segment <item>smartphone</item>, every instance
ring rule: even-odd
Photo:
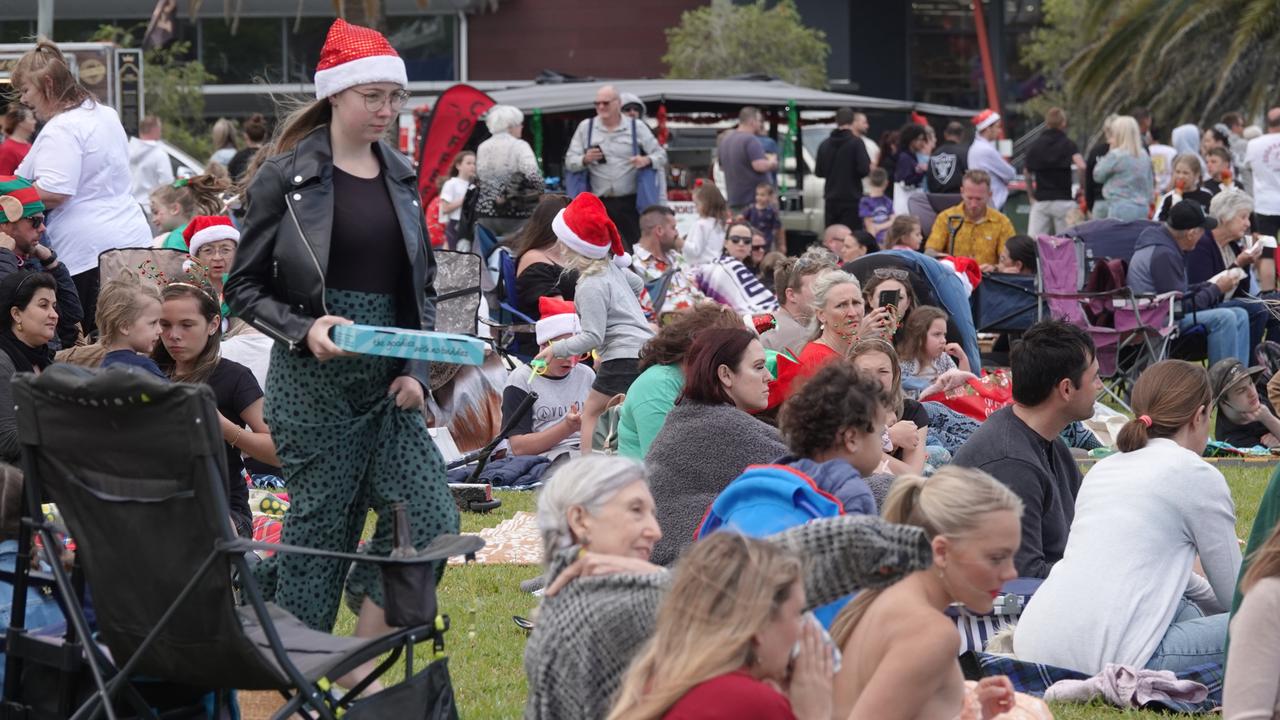
[[[900,291],[896,289],[887,289],[880,292],[880,302],[879,307],[897,307],[900,297]]]
[[[597,164],[601,164],[606,163],[606,159],[603,152],[602,146],[598,144],[594,144],[588,149],[595,149],[600,150],[601,154],[601,158],[597,162]]]

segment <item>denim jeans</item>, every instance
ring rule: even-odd
[[[1225,662],[1224,648],[1227,636],[1229,612],[1205,616],[1196,604],[1183,596],[1179,609],[1152,657],[1146,664],[1146,669],[1180,672],[1201,664]]]
[[[1237,307],[1246,311],[1249,321],[1249,347],[1251,352],[1261,342],[1269,320],[1271,316],[1266,306],[1257,302],[1248,302],[1238,299],[1233,299],[1222,302],[1219,307]],[[1248,359],[1243,359],[1247,367],[1251,363]]]
[[[1211,365],[1224,358],[1233,357],[1248,365],[1250,354],[1250,333],[1248,313],[1243,308],[1218,306],[1214,308],[1200,310],[1184,315],[1179,321],[1179,331],[1184,332],[1198,324],[1203,325],[1207,331],[1208,359]]]

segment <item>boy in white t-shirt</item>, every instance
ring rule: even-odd
[[[579,433],[582,409],[596,374],[573,358],[553,358],[547,361],[545,372],[537,373],[521,363],[509,375],[504,389],[502,408],[504,425],[529,394],[534,392],[538,396],[531,411],[522,418],[508,438],[510,452],[515,455],[544,455],[553,459],[563,453],[578,454],[580,439]],[[581,326],[572,302],[542,296],[539,303],[541,318],[536,324],[536,336],[541,349],[548,347],[552,342],[581,333]]]
[[[448,249],[455,249],[458,241],[457,235],[458,225],[461,218],[461,208],[469,189],[471,188],[476,175],[476,157],[472,151],[463,151],[455,159],[452,170],[452,175],[445,183],[440,192],[439,215],[440,222],[445,225],[445,232]]]

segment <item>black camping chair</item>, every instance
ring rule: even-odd
[[[418,708],[418,717],[457,717],[445,660],[414,673],[414,645],[429,641],[442,654],[447,618],[437,615],[433,564],[455,555],[471,555],[484,544],[478,537],[442,536],[407,560],[253,542],[237,537],[231,526],[225,491],[225,453],[212,391],[204,385],[173,384],[121,370],[94,371],[56,364],[40,375],[20,374],[13,380],[26,487],[27,519],[47,547],[57,547],[51,526],[39,512],[44,498],[55,502],[77,546],[77,558],[92,594],[98,633],[92,636],[79,596],[57,563],[52,572],[76,638],[96,638],[82,649],[92,680],[91,693],[71,718],[81,720],[104,714],[114,720],[118,695],[142,718],[158,717],[141,697],[135,677],[214,691],[219,706],[230,689],[278,690],[288,701],[275,717],[391,717],[407,702]],[[398,628],[379,638],[338,637],[312,630],[284,610],[264,600],[245,556],[254,549],[374,563],[382,566],[388,623]],[[14,648],[46,641],[23,632],[26,573],[21,566],[16,577],[5,692],[6,710],[22,707],[22,662],[34,662],[38,652],[13,652]],[[358,700],[358,693],[395,664],[403,653],[406,681],[388,691]],[[330,682],[384,653],[391,653],[368,678],[341,696]],[[19,555],[30,553],[30,539],[23,539]]]

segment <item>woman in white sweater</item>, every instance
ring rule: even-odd
[[[1101,461],[1084,477],[1063,559],[1058,562],[1026,608],[1013,638],[1017,658],[1097,674],[1106,663],[1178,671],[1208,662],[1222,662],[1234,582],[1242,561],[1235,533],[1235,507],[1223,475],[1200,457],[1209,436],[1210,385],[1203,367],[1171,359],[1151,366],[1136,382],[1131,399],[1137,417],[1126,424],[1118,438],[1119,453]],[[1204,575],[1193,569],[1198,556]]]

